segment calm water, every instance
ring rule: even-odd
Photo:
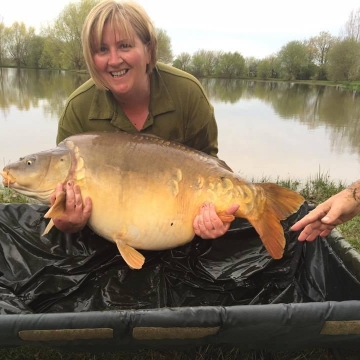
[[[267,178],[274,181],[277,177],[306,180],[320,172],[328,174],[330,179],[339,180],[349,183],[360,178],[360,97],[350,92],[330,87],[292,84],[210,79],[202,82],[214,106],[219,129],[219,157],[226,161],[233,170],[249,180]],[[0,157],[3,163],[16,160],[24,155],[54,147],[58,120],[67,98],[73,90],[86,80],[87,76],[63,72],[7,69],[0,69]]]

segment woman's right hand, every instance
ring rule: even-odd
[[[61,231],[67,233],[74,233],[79,231],[83,229],[87,223],[90,217],[92,209],[92,200],[88,197],[86,198],[83,206],[83,202],[79,185],[74,185],[72,181],[68,181],[65,187],[60,182],[56,187],[55,193],[51,197],[51,205],[53,205],[56,199],[61,193],[66,192],[66,199],[65,212],[61,216],[52,219],[56,227]]]

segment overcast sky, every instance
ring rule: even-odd
[[[352,10],[360,9],[360,0],[304,0],[300,1],[288,0],[251,0],[247,1],[235,0],[181,0],[177,1],[161,0],[137,0],[150,15],[156,27],[166,30],[171,39],[174,55],[184,52],[192,53],[199,49],[228,51],[232,52],[239,51],[244,57],[254,56],[258,58],[262,58],[277,52],[287,43],[294,40],[303,40],[317,35],[322,31],[327,31],[337,37],[349,17]],[[17,21],[39,29],[43,25],[50,25],[58,16],[66,5],[77,0],[1,0],[0,9],[0,19],[8,26]]]

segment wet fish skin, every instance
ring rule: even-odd
[[[6,166],[3,170],[3,184],[25,195],[49,204],[57,183],[71,180],[80,187],[83,198],[87,196],[92,198],[93,208],[88,224],[96,233],[108,240],[115,242],[122,256],[131,268],[141,268],[145,259],[137,250],[163,250],[183,245],[194,238],[193,221],[201,206],[206,201],[214,203],[217,213],[222,216],[231,204],[241,204],[234,216],[245,218],[253,225],[271,256],[276,259],[282,258],[285,246],[285,239],[283,229],[280,222],[298,210],[305,199],[298,193],[271,183],[249,183],[234,173],[222,162],[215,158],[180,144],[149,135],[134,135],[122,132],[107,132],[105,133],[84,133],[67,138],[54,149],[27,156],[18,162]],[[60,197],[49,210],[45,217],[56,218],[64,209],[65,197]]]

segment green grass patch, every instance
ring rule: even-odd
[[[354,81],[352,82],[342,82],[342,85],[345,89],[354,91],[359,92],[360,92],[360,82],[358,81]]]
[[[208,345],[199,347],[189,348],[181,350],[145,350],[145,349],[126,352],[127,351],[92,354],[88,353],[77,353],[42,347],[23,347],[4,350],[0,350],[0,359],[15,360],[30,360],[34,359],[59,360],[142,360],[146,359],[153,360],[235,360],[239,359],[244,360],[263,360],[267,359],[276,360],[335,360],[335,358],[329,349],[315,349],[304,351],[281,352],[260,350],[244,350],[224,345]],[[346,354],[351,356],[351,351]],[[359,354],[354,352],[355,357]],[[350,359],[359,359],[356,357]]]
[[[35,201],[25,196],[21,195],[17,193],[11,189],[5,188],[0,187],[0,203],[31,203],[35,202]]]

